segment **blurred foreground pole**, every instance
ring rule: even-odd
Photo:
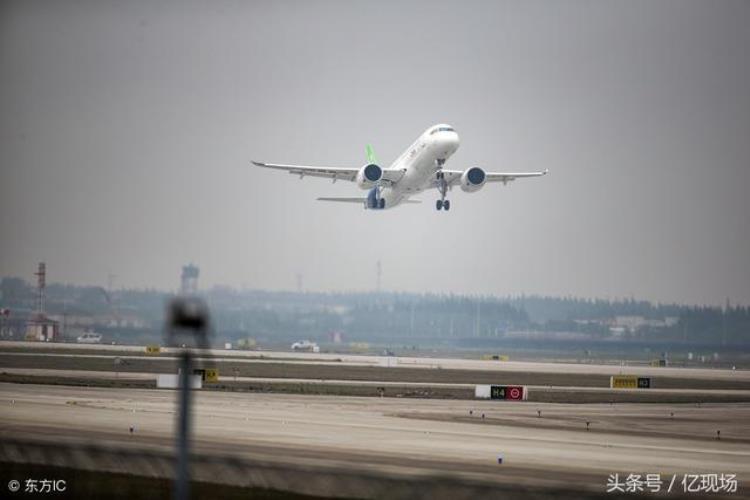
[[[190,351],[186,349],[182,352],[180,359],[180,370],[179,379],[180,397],[178,417],[177,450],[177,459],[176,478],[174,494],[175,500],[188,500],[190,496],[190,478],[189,461],[190,445],[189,441],[190,435],[190,406],[191,388],[192,358]]]
[[[193,357],[190,348],[208,349],[208,333],[209,317],[207,307],[203,301],[195,297],[181,297],[172,301],[169,306],[168,344],[172,346],[182,346],[179,368],[179,408],[177,414],[177,459],[174,492],[174,500],[188,500],[190,496],[190,437],[191,389]]]

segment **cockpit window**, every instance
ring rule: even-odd
[[[455,132],[455,130],[453,128],[449,127],[437,127],[430,132],[430,135],[432,135],[439,132]]]

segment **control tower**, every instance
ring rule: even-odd
[[[197,293],[197,288],[199,273],[199,268],[191,263],[182,267],[180,293],[183,295],[192,295]]]

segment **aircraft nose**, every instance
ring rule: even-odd
[[[459,138],[458,134],[455,132],[451,132],[450,135],[449,142],[451,146],[455,149],[458,147],[460,141]]]
[[[459,138],[457,133],[453,132],[441,132],[436,139],[436,140],[440,146],[452,152],[458,148],[459,142]]]

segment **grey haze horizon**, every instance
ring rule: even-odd
[[[382,288],[414,292],[504,296],[521,295],[634,298],[676,304],[750,304],[750,29],[750,2],[738,0],[700,1],[432,1],[394,2],[282,1],[152,2],[7,0],[0,3],[0,274],[32,280],[37,261],[47,262],[50,281],[105,285],[111,273],[120,287],[175,289],[181,266],[194,261],[201,269],[201,287],[218,284],[274,290],[303,288],[322,291],[375,289],[377,261],[382,263]],[[434,210],[435,191],[417,197],[424,202],[378,213],[350,205],[318,203],[317,196],[359,196],[363,192],[348,183],[296,177],[252,167],[250,161],[363,166],[369,142],[386,165],[429,126],[445,122],[455,126],[463,142],[446,168],[464,169],[477,164],[491,171],[551,170],[548,176],[486,187],[473,195],[453,189],[449,213]]]

